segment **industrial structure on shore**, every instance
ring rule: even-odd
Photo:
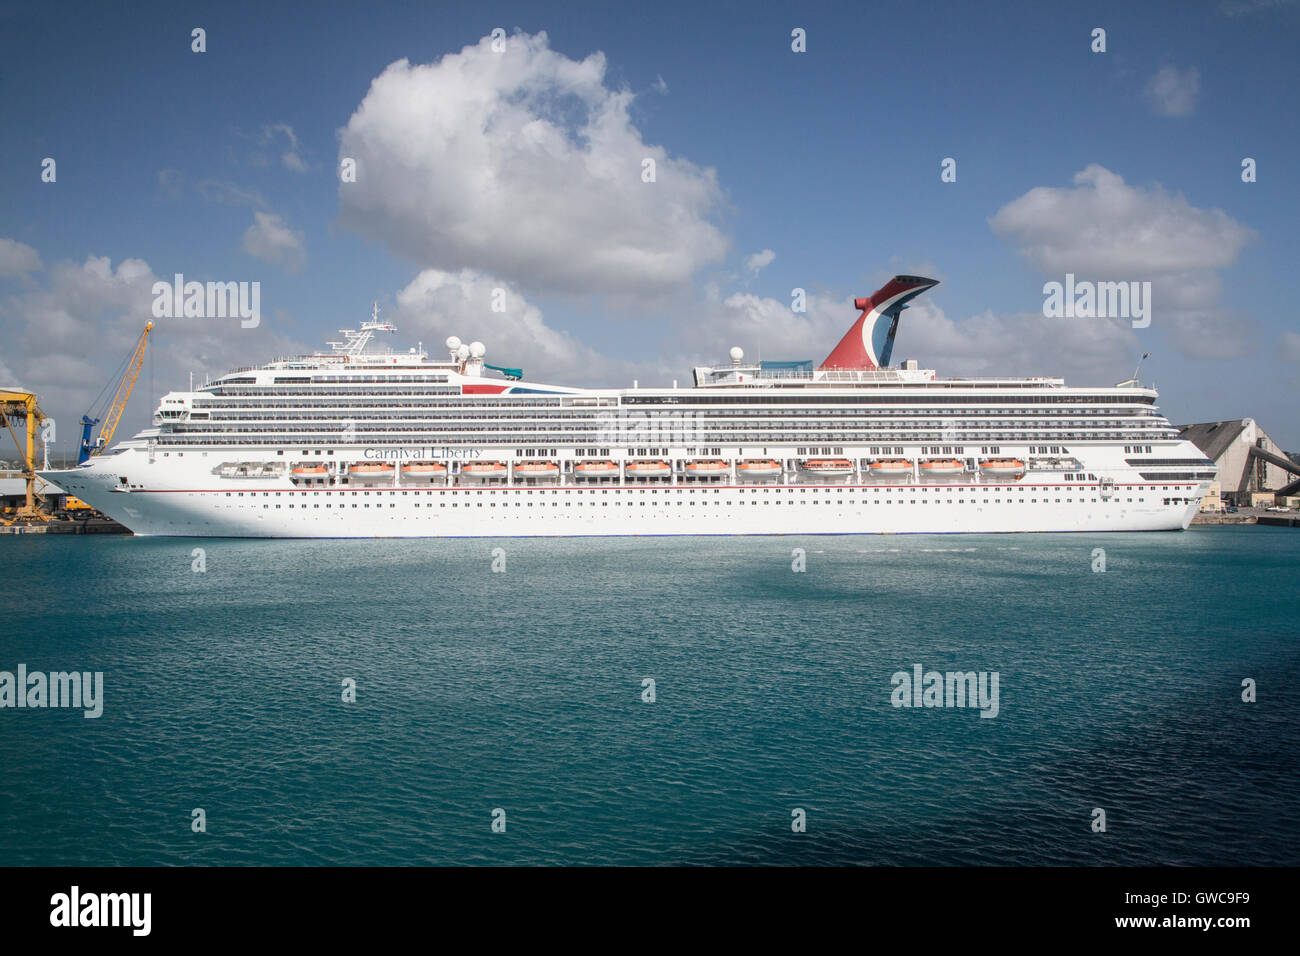
[[[1288,506],[1288,499],[1300,495],[1300,465],[1293,461],[1259,426],[1255,420],[1249,418],[1180,426],[1181,437],[1189,441],[1214,462],[1218,470],[1218,496],[1224,506],[1246,507],[1279,505]],[[1203,503],[1203,510],[1215,510],[1215,496],[1211,493]]]
[[[40,408],[35,394],[21,389],[0,387],[0,422],[13,437],[21,463],[20,467],[0,479],[0,526],[39,524],[69,513],[94,512],[86,504],[37,474],[37,445],[41,446],[44,469],[49,469],[49,442],[44,425],[53,423]],[[82,431],[78,464],[83,463],[107,447],[111,441],[142,367],[146,347],[153,323],[149,322],[124,362],[124,371],[114,376],[96,401],[102,399],[110,386],[116,385],[111,398],[100,415],[85,414],[81,419]],[[93,434],[94,426],[100,423],[102,417],[104,425],[96,439]],[[23,435],[15,430],[15,422],[20,425]]]

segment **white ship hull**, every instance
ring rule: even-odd
[[[1197,510],[1205,484],[1116,484],[1106,495],[1096,485],[1016,482],[955,483],[781,484],[642,486],[476,487],[407,486],[298,489],[287,480],[196,478],[171,463],[144,464],[145,452],[126,452],[71,471],[47,473],[50,479],[140,535],[167,536],[305,538],[865,534],[1150,531],[1186,529]],[[118,471],[149,476],[132,490],[120,491]]]

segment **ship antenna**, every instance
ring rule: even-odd
[[[1138,375],[1142,361],[1143,361],[1152,354],[1148,352],[1144,352],[1138,361],[1133,377],[1134,382],[1138,381]]]

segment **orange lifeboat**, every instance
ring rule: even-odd
[[[355,477],[372,479],[379,478],[392,478],[395,472],[394,465],[384,462],[362,462],[349,465],[348,474]]]
[[[328,469],[322,465],[302,465],[296,466],[292,469],[292,476],[300,478],[324,478],[329,474]]]
[[[583,460],[574,465],[573,470],[575,478],[586,479],[612,478],[618,476],[619,469],[617,464],[609,460]]]
[[[1025,465],[1023,461],[1012,458],[990,458],[981,462],[980,469],[982,474],[992,477],[1018,477],[1024,473]]]
[[[485,478],[504,477],[506,472],[506,466],[498,461],[477,461],[464,463],[459,471],[462,476],[474,478]]]
[[[964,470],[964,463],[958,459],[941,458],[937,459],[929,459],[919,462],[920,475],[935,477],[948,477],[961,474]]]
[[[782,466],[778,461],[768,458],[761,459],[746,459],[737,466],[737,471],[740,477],[750,479],[767,479],[779,477],[783,474]]]
[[[438,462],[411,462],[401,466],[402,475],[414,478],[424,478],[431,479],[444,477],[448,471],[445,464]]]
[[[635,460],[627,462],[624,470],[629,478],[656,478],[667,477],[671,475],[671,466],[663,460],[648,460]]]
[[[722,459],[694,459],[687,463],[684,469],[687,475],[693,477],[710,477],[723,476],[730,473],[730,464]]]
[[[803,460],[799,465],[804,472],[820,477],[840,477],[851,475],[853,471],[853,466],[851,460],[840,458],[819,458]]]
[[[551,461],[516,461],[514,465],[514,473],[517,478],[546,479],[558,478],[560,471],[559,465]]]
[[[879,477],[891,477],[910,476],[913,464],[908,459],[893,459],[878,459],[873,461],[870,466],[870,474]]]

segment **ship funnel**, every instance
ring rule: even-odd
[[[863,313],[819,367],[823,369],[869,370],[888,366],[897,329],[899,315],[912,299],[939,283],[937,280],[917,276],[897,275],[871,296],[854,300],[854,306]]]

